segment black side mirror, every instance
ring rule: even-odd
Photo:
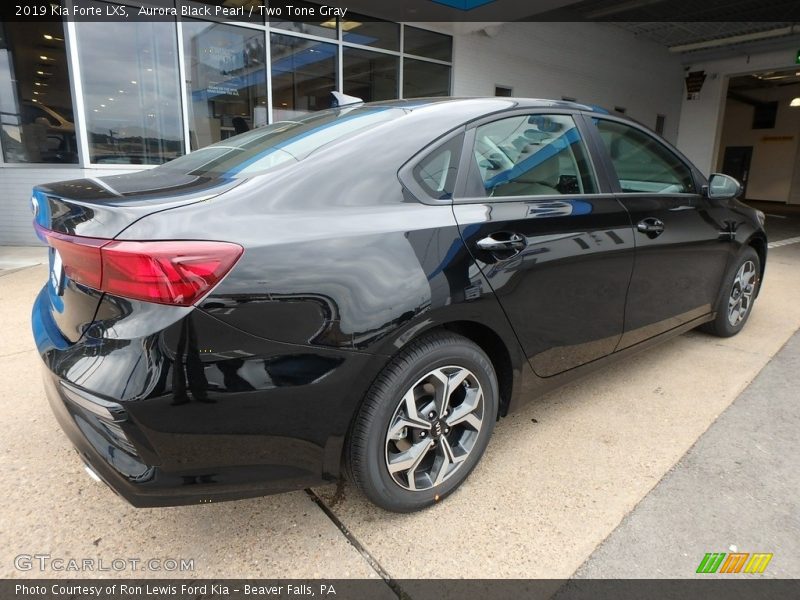
[[[734,178],[724,174],[716,173],[709,178],[708,190],[707,194],[709,198],[716,199],[732,199],[737,198],[743,194],[743,186]]]

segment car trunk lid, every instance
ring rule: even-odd
[[[150,214],[210,199],[240,184],[244,180],[216,177],[201,177],[163,169],[98,178],[90,178],[52,183],[34,188],[32,200],[36,233],[49,247],[50,276],[47,286],[48,307],[53,321],[68,342],[77,342],[93,321],[103,294],[101,287],[100,248],[106,246],[130,225]]]

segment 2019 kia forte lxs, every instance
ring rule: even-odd
[[[739,184],[722,174],[707,180],[678,151],[641,126],[590,107],[571,103],[518,99],[435,99],[343,106],[242,134],[145,172],[48,184],[33,190],[37,234],[49,244],[51,273],[33,308],[33,330],[44,365],[47,396],[60,423],[91,470],[135,506],[151,506],[216,501],[308,487],[347,474],[372,501],[392,511],[412,511],[429,505],[457,489],[480,459],[497,420],[525,400],[602,365],[699,325],[720,336],[734,335],[744,326],[759,290],[767,248],[762,216],[738,201]]]

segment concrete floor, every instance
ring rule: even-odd
[[[375,509],[348,485],[244,501],[212,505],[143,510],[132,509],[102,485],[91,481],[49,411],[39,380],[39,367],[28,325],[30,303],[47,276],[44,265],[0,273],[0,329],[3,333],[0,349],[0,409],[4,417],[4,432],[0,444],[0,484],[5,492],[0,503],[0,577],[37,577],[43,573],[14,570],[14,557],[21,553],[110,560],[119,557],[195,559],[194,577],[375,577],[562,578],[572,576],[629,515],[625,529],[650,493],[676,465],[800,327],[800,243],[772,249],[763,290],[744,332],[726,341],[693,332],[537,400],[498,424],[486,455],[464,486],[444,503],[416,515],[395,515]],[[748,509],[737,496],[724,494],[717,500],[732,517]],[[785,413],[766,411],[760,426],[763,433],[779,427]],[[726,544],[738,543],[744,552],[747,542],[703,537],[710,551],[723,551]],[[781,498],[779,507],[761,506],[779,525],[789,498]],[[761,465],[762,455],[744,447],[735,460]],[[659,528],[636,533],[643,540],[658,540]],[[164,577],[181,573],[140,572],[137,577]],[[692,555],[689,572],[674,571],[675,576],[692,576],[696,564]],[[783,574],[800,577],[796,561]],[[131,571],[97,573],[103,576],[131,576]],[[669,527],[669,513],[657,519],[661,528]],[[793,550],[775,545],[764,550],[779,553]],[[798,235],[800,224],[780,222]],[[797,467],[784,460],[779,469]],[[758,477],[758,469],[748,469],[749,477]],[[798,410],[787,401],[785,411]],[[665,547],[664,553],[683,551]]]

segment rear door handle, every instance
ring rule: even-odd
[[[498,232],[481,239],[476,242],[477,247],[482,250],[490,252],[517,252],[525,248],[527,243],[524,237],[516,233],[502,232]]]
[[[664,223],[659,219],[652,217],[644,219],[637,224],[637,230],[642,233],[646,234],[651,239],[655,238],[662,234],[665,228]]]

